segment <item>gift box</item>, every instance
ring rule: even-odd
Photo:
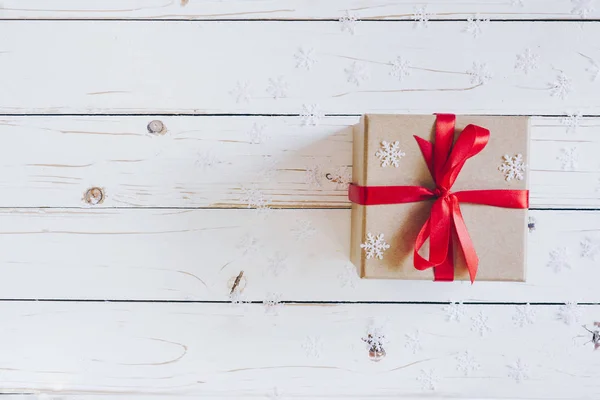
[[[353,130],[353,181],[349,189],[352,211],[351,258],[362,278],[388,278],[414,280],[420,279],[431,280],[525,281],[528,192],[528,169],[529,118],[520,116],[456,116],[448,114],[431,115],[364,115]]]

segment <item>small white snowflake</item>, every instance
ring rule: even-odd
[[[360,247],[365,250],[367,259],[376,258],[383,259],[383,254],[386,250],[390,248],[390,245],[385,242],[383,233],[379,234],[375,236],[369,232],[367,235],[366,242],[361,244]]]
[[[527,47],[521,54],[517,54],[516,58],[515,67],[514,65],[515,70],[521,70],[524,74],[528,75],[532,71],[538,68],[539,55],[535,54]]]
[[[597,257],[600,253],[600,241],[596,238],[586,237],[580,242],[581,250],[581,254],[580,252],[581,257],[588,258],[595,261]]]
[[[275,79],[270,77],[269,84],[266,90],[268,94],[270,94],[273,99],[283,98],[287,97],[288,89],[288,84],[285,80],[283,76],[280,76]]]
[[[277,252],[271,256],[267,260],[267,271],[272,275],[276,277],[283,273],[287,268],[287,262],[288,258],[286,254],[282,252]]]
[[[567,247],[556,248],[551,250],[549,254],[550,259],[547,263],[547,267],[553,269],[556,273],[560,272],[565,269],[571,269],[570,257],[570,253]]]
[[[552,97],[557,97],[563,100],[566,99],[572,90],[572,81],[564,72],[560,72],[557,76],[554,82],[549,83],[549,87],[550,93]]]
[[[259,189],[255,186],[250,187],[242,189],[242,195],[240,199],[240,203],[246,204],[247,208],[254,208],[258,209],[268,207],[270,203],[270,200],[266,198],[265,194]]]
[[[432,390],[432,391],[436,390],[436,387],[439,380],[434,370],[431,369],[427,370],[421,369],[419,377],[418,375],[417,379],[421,384],[422,390]]]
[[[241,250],[242,255],[251,255],[255,254],[259,252],[261,248],[259,240],[251,234],[245,234],[238,243],[237,248]]]
[[[569,113],[564,117],[560,120],[561,124],[567,127],[567,133],[569,134],[573,133],[573,134],[577,133],[577,130],[580,125],[581,119],[582,119],[582,115],[581,111],[576,113]]]
[[[586,18],[589,14],[593,12],[595,8],[594,5],[594,0],[571,0],[572,5],[571,14],[575,14],[578,15],[582,18]]]
[[[263,304],[265,308],[265,312],[268,313],[277,315],[279,309],[281,305],[281,294],[279,293],[270,292],[268,293],[267,293],[264,300],[263,299]]]
[[[493,77],[493,73],[489,70],[486,63],[473,62],[471,69],[465,72],[470,76],[471,83],[477,85],[483,85],[490,81]]]
[[[449,322],[453,321],[460,322],[460,319],[465,316],[465,309],[462,301],[458,302],[450,302],[444,309],[446,316],[446,321]]]
[[[323,344],[321,338],[317,336],[307,336],[307,337],[302,345],[307,357],[316,358],[320,358],[323,347]]]
[[[427,12],[427,6],[425,5],[423,6],[415,7],[414,12],[412,16],[412,18],[414,22],[414,27],[417,28],[427,28],[429,24],[429,21],[431,16],[432,15]]]
[[[525,380],[529,379],[529,366],[520,359],[518,359],[515,363],[506,367],[509,369],[508,376],[513,379],[518,383],[520,383]]]
[[[309,220],[301,219],[296,221],[296,225],[291,229],[292,235],[298,240],[302,241],[310,238],[316,234],[316,229],[312,226],[312,222]]]
[[[358,22],[358,17],[354,14],[347,10],[344,16],[343,16],[339,19],[340,27],[342,32],[348,32],[353,35],[355,34],[356,26]]]
[[[474,357],[468,349],[460,354],[455,358],[457,362],[457,370],[462,371],[465,376],[469,376],[474,372],[480,369],[480,365],[476,361]]]
[[[401,82],[405,79],[404,78],[410,75],[410,71],[411,65],[409,61],[399,56],[388,64],[392,67],[391,68],[390,75],[396,78]]]
[[[570,301],[563,305],[559,307],[559,309],[556,315],[557,319],[562,321],[565,325],[572,325],[579,322],[582,315],[580,308],[577,302]]]
[[[392,165],[397,168],[399,164],[400,159],[406,155],[400,148],[400,143],[397,141],[390,143],[386,141],[383,141],[380,143],[381,147],[374,155],[381,161],[381,167],[386,167]]]
[[[472,322],[472,325],[471,330],[477,332],[481,336],[485,336],[489,331],[490,333],[491,329],[488,325],[488,317],[483,314],[484,313],[480,311],[476,316],[471,318]]]
[[[320,165],[312,165],[305,168],[305,173],[304,180],[307,185],[312,188],[322,188],[322,179],[324,175]]]
[[[522,154],[516,154],[515,156],[505,155],[503,157],[503,162],[498,168],[499,171],[503,173],[507,182],[508,182],[514,179],[519,180],[523,180],[526,166],[523,161],[523,157]]]
[[[523,7],[524,5],[524,0],[511,0],[511,4],[512,6],[516,6]]]
[[[577,168],[578,160],[578,153],[576,147],[571,147],[567,148],[560,148],[560,154],[556,157],[559,162],[560,160],[561,170],[574,170]]]
[[[251,88],[250,84],[247,82],[237,82],[236,86],[230,93],[235,99],[237,103],[248,103],[252,99]]]
[[[339,167],[332,173],[326,174],[327,179],[331,182],[336,183],[336,189],[341,190],[347,190],[349,185],[352,180],[351,169],[345,166],[343,167]]]
[[[359,86],[370,78],[370,74],[367,67],[364,63],[354,62],[348,67],[344,70],[347,76],[347,81],[358,86]]]
[[[373,361],[380,361],[386,354],[384,346],[388,341],[385,335],[381,326],[376,326],[371,324],[367,330],[367,335],[360,339],[365,342],[370,356]]]
[[[409,349],[413,354],[415,354],[422,350],[421,342],[420,341],[420,333],[417,329],[413,334],[405,334],[406,341],[405,343],[405,347]]]
[[[246,133],[249,139],[251,144],[261,144],[265,142],[265,141],[269,139],[269,135],[265,133],[266,126],[264,124],[254,123],[251,129]]]
[[[347,287],[351,288],[355,288],[359,280],[357,272],[355,267],[351,264],[346,264],[343,269],[343,270],[338,276],[338,281],[341,287],[343,288]]]
[[[485,18],[481,18],[478,14],[472,17],[468,17],[466,27],[462,31],[471,34],[474,38],[478,38],[483,32],[482,27],[485,24],[489,23],[489,19]]]
[[[202,151],[198,152],[195,164],[197,166],[202,170],[206,170],[211,169],[221,162],[212,149],[202,150]]]
[[[302,112],[300,116],[302,120],[302,126],[318,126],[321,119],[324,115],[317,104],[311,104],[307,105],[305,103],[302,107]]]
[[[308,48],[300,47],[294,55],[296,62],[296,68],[299,68],[307,70],[311,70],[316,62],[315,50],[312,48]]]
[[[522,327],[526,325],[533,324],[535,319],[535,312],[529,303],[524,305],[520,305],[516,306],[516,313],[512,316],[513,321],[517,326]]]

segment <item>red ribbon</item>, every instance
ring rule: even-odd
[[[490,134],[489,130],[475,125],[467,125],[453,145],[455,126],[455,116],[450,114],[437,114],[436,119],[435,144],[414,135],[436,185],[434,190],[419,186],[359,186],[352,184],[349,188],[349,200],[362,205],[400,204],[435,199],[428,219],[417,236],[414,249],[414,267],[419,270],[434,268],[434,280],[439,281],[450,281],[454,280],[453,247],[453,231],[464,255],[471,282],[474,282],[478,267],[478,258],[461,213],[459,203],[472,203],[499,207],[524,209],[529,207],[529,190],[474,190],[454,192],[450,191],[466,161],[481,152],[488,142]],[[418,253],[428,239],[430,243],[429,259],[424,258]]]

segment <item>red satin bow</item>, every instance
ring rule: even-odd
[[[467,159],[471,158],[483,150],[489,139],[489,130],[475,125],[467,125],[452,147],[455,125],[455,116],[450,114],[437,114],[436,121],[435,144],[414,135],[436,185],[434,190],[419,186],[373,186],[365,187],[352,184],[349,188],[349,198],[352,202],[363,205],[397,204],[436,199],[432,206],[429,218],[421,229],[416,239],[414,251],[414,265],[416,269],[423,270],[433,267],[435,281],[450,281],[454,280],[453,247],[453,231],[464,255],[471,282],[474,282],[478,267],[478,258],[461,213],[459,203],[471,203],[510,208],[528,208],[529,202],[528,190],[474,190],[455,192],[450,191]],[[428,238],[430,242],[429,260],[418,253]]]

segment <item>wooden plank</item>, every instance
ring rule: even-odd
[[[3,195],[0,199],[0,207],[85,207],[84,193],[92,187],[104,188],[105,198],[97,207],[247,207],[249,191],[255,190],[264,197],[269,207],[349,207],[345,186],[329,180],[325,176],[344,176],[343,181],[351,179],[351,141],[350,126],[358,121],[358,117],[326,117],[319,126],[303,126],[298,117],[8,117],[0,118],[0,133],[8,145],[0,149],[3,173],[0,178]],[[600,167],[594,157],[600,150],[600,137],[597,133],[599,118],[582,118],[576,133],[569,133],[561,118],[532,118],[531,153],[528,161],[531,180],[531,207],[600,207]],[[563,170],[560,160],[561,150],[575,147],[579,156],[575,170]],[[154,120],[160,120],[167,132],[162,135],[148,134],[147,125]],[[255,137],[251,132],[263,132]]]
[[[593,345],[584,343],[591,337],[580,324],[593,324],[600,311],[600,306],[580,306],[574,311],[579,317],[568,326],[557,318],[564,310],[559,306],[532,306],[535,316],[525,327],[515,326],[516,306],[468,306],[460,322],[447,322],[443,305],[348,305],[326,306],[286,305],[267,313],[262,305],[166,304],[55,303],[0,303],[0,316],[8,328],[0,332],[0,346],[3,356],[3,392],[39,391],[59,395],[125,395],[200,396],[204,398],[265,398],[276,389],[279,394],[291,398],[406,398],[487,398],[491,386],[496,398],[552,398],[585,399],[594,398],[600,393],[599,358],[593,354]],[[385,335],[385,357],[378,363],[369,359],[367,346],[360,339],[368,335],[370,328]],[[478,368],[465,377],[458,358],[468,350]],[[481,337],[474,321],[480,315],[488,328]],[[423,372],[432,371],[435,390],[430,390],[429,381],[420,381]],[[520,360],[523,367],[520,383],[512,367]],[[311,338],[317,346],[308,345]]]
[[[402,22],[362,22],[355,36],[341,30],[338,22],[205,22],[191,23],[177,22],[71,21],[58,24],[51,21],[9,21],[0,25],[0,58],[4,77],[0,102],[0,113],[14,114],[59,113],[184,113],[197,114],[214,113],[357,114],[368,112],[441,112],[500,114],[561,115],[570,110],[590,115],[600,115],[597,72],[600,55],[591,39],[600,36],[600,24],[492,22],[484,25],[478,38],[465,31],[465,22],[439,22],[422,31]],[[528,47],[538,59],[538,68],[526,75],[515,67],[518,58]],[[296,67],[301,48],[317,61],[309,71]],[[400,82],[391,64],[400,55],[409,65],[397,64],[397,74],[411,73]]]
[[[600,277],[594,257],[598,257],[600,212],[576,211],[532,211],[536,229],[529,234],[527,283],[477,282],[473,285],[467,282],[444,283],[425,281],[359,280],[349,260],[350,210],[277,210],[264,217],[251,210],[110,210],[2,209],[0,213],[0,294],[2,299],[89,299],[229,301],[232,286],[242,270],[243,274],[236,290],[244,301],[262,301],[275,294],[285,301],[395,301],[546,302],[562,302],[574,299],[581,302],[599,302],[600,298],[595,283]],[[564,258],[559,255],[553,264],[551,252],[564,247],[569,252]],[[588,238],[590,245],[587,254],[583,246]]]
[[[404,0],[370,1],[360,0],[331,0],[324,2],[317,2],[309,0],[273,0],[251,1],[243,0],[223,1],[175,0],[170,1],[158,0],[99,0],[82,2],[75,0],[56,0],[50,3],[43,0],[4,0],[2,10],[1,18],[12,19],[186,19],[192,20],[235,19],[340,19],[346,10],[362,19],[380,19],[411,20],[419,8],[425,6],[423,2]],[[520,0],[500,2],[496,0],[479,0],[475,2],[466,2],[459,0],[427,0],[426,9],[430,19],[465,19],[476,14],[492,19],[597,19],[600,15],[600,10],[594,8],[592,2],[587,8],[582,1],[582,7],[578,7],[576,2],[565,0]]]

